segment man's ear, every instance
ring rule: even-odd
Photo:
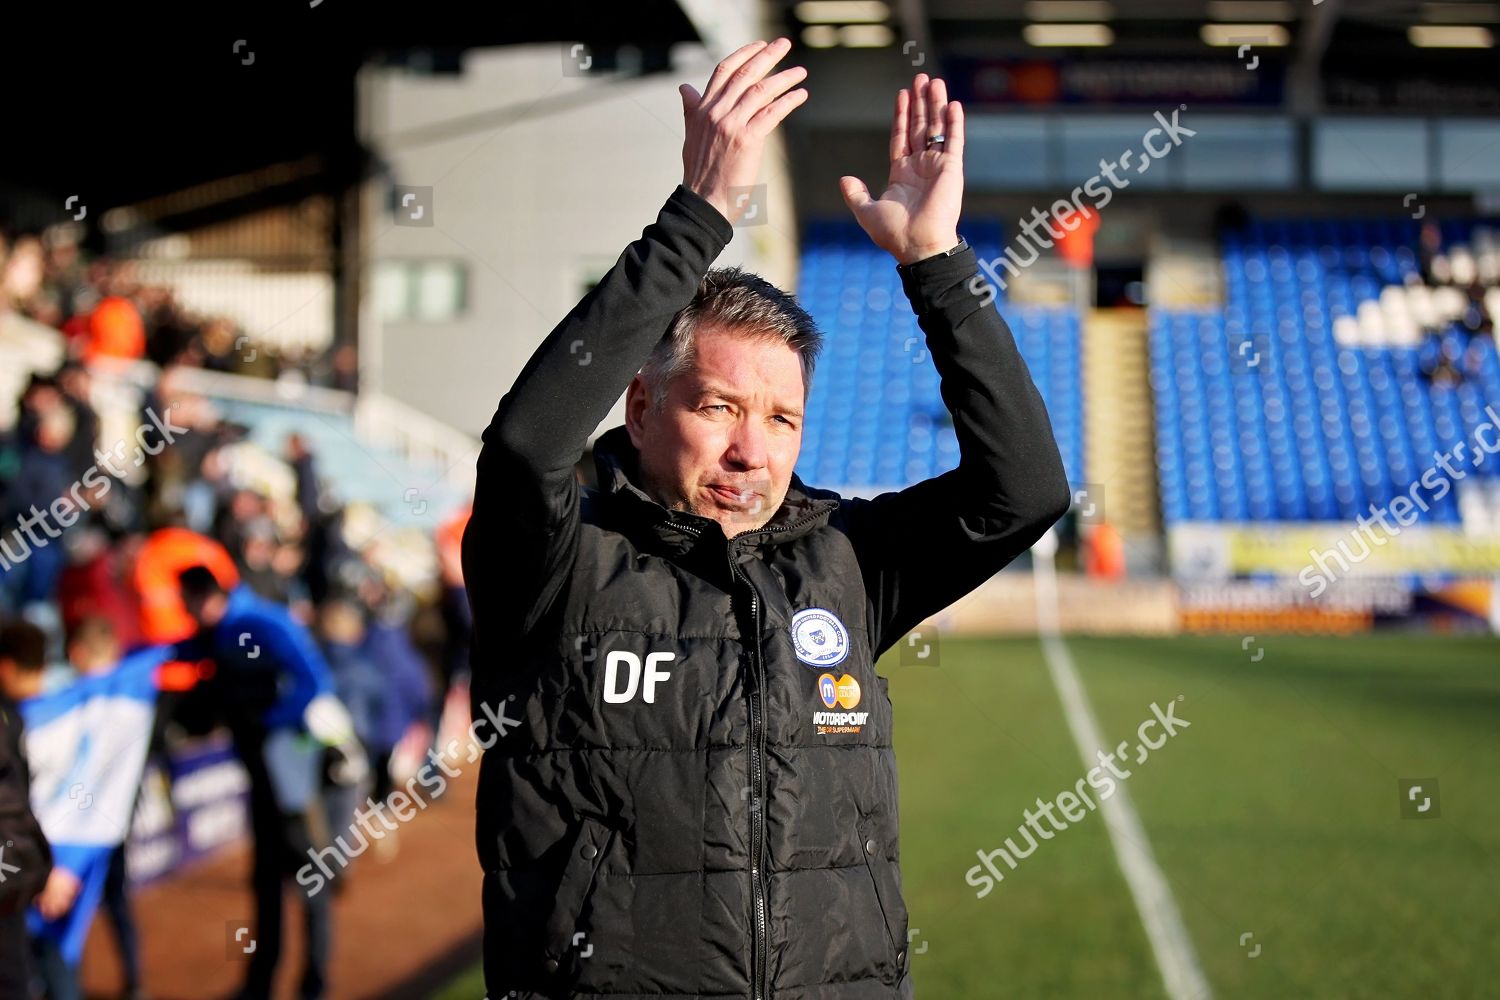
[[[643,377],[638,373],[630,383],[627,389],[625,411],[625,424],[633,445],[639,450],[643,442],[644,434],[644,418],[649,402],[649,394]]]

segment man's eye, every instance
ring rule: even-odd
[[[730,407],[726,404],[711,404],[704,407],[705,410],[723,410],[727,411]]]

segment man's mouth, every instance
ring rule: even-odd
[[[717,496],[729,503],[741,506],[749,506],[757,502],[759,495],[756,491],[748,488],[742,488],[713,483],[710,488]]]

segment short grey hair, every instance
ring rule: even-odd
[[[813,319],[794,298],[761,277],[736,267],[714,268],[703,278],[690,304],[679,312],[640,370],[648,391],[653,412],[662,411],[672,380],[690,370],[695,359],[695,334],[704,325],[719,328],[746,338],[780,340],[799,356],[804,383],[804,396],[810,392],[816,360],[823,346],[823,335]]]

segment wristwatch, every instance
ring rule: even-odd
[[[897,271],[903,273],[920,264],[933,260],[950,257],[960,253],[970,247],[965,237],[960,234],[960,241],[958,245],[946,251],[915,261],[910,264],[897,264]]]

